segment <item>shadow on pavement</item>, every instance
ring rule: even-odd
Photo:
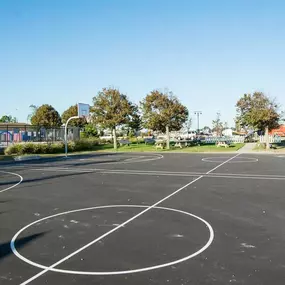
[[[68,177],[73,176],[78,176],[90,173],[91,172],[85,171],[86,172],[81,171],[83,172],[69,173],[64,173],[64,175],[61,171],[60,175],[58,172],[57,174],[40,177],[33,178],[29,179],[24,179],[22,183],[18,186],[22,188],[29,187],[33,187],[33,185],[26,185],[25,187],[25,184],[42,181],[49,180],[56,178]]]
[[[46,232],[42,232],[42,233],[33,234],[26,237],[21,238],[16,241],[15,246],[17,249],[21,248],[25,246],[34,240],[39,238],[46,234]],[[8,242],[0,244],[0,261],[13,253],[10,246],[10,242]]]

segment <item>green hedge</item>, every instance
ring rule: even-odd
[[[51,143],[37,143],[29,142],[27,143],[19,143],[11,145],[5,149],[5,154],[8,155],[13,155],[34,154],[50,154],[63,153],[64,151],[64,144],[63,142]],[[100,143],[99,139],[95,139],[94,138],[90,139],[82,139],[77,141],[71,142],[68,143],[68,150],[69,152],[94,150],[100,145]]]

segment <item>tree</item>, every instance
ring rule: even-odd
[[[228,122],[224,122],[223,127],[223,129],[228,129],[229,127]]]
[[[207,126],[204,126],[202,130],[204,133],[210,133],[211,132],[211,128]]]
[[[61,117],[63,123],[66,123],[69,118],[78,115],[78,108],[77,104],[71,106],[66,110],[64,111]],[[74,126],[82,128],[83,126],[87,124],[86,118],[78,118],[80,119],[76,119],[70,120],[69,124],[70,126]]]
[[[192,119],[190,116],[187,121],[186,121],[184,125],[184,130],[185,128],[188,134],[191,130],[192,124]]]
[[[154,90],[145,97],[141,103],[142,117],[143,127],[156,131],[165,132],[166,130],[166,126],[168,125],[170,131],[177,131],[181,129],[183,125],[187,120],[189,115],[187,107],[186,107],[180,103],[176,96],[173,95],[172,92],[167,93],[163,93],[157,90]]]
[[[128,134],[129,135],[130,130],[135,134],[139,131],[140,131],[142,124],[141,117],[139,113],[138,106],[136,105],[132,105],[132,115],[131,113],[130,119],[127,125],[128,129],[129,127]]]
[[[274,100],[272,100],[263,93],[261,92],[255,92],[252,94],[244,94],[238,101],[236,105],[237,110],[237,114],[236,121],[243,127],[250,127],[256,130],[260,130],[265,131],[266,143],[266,149],[270,149],[269,138],[269,130],[279,127],[279,121],[281,118],[281,114],[278,110],[278,106]]]
[[[89,123],[85,125],[84,128],[83,135],[86,137],[97,137],[99,136],[98,131],[95,126],[94,124],[90,123]]]
[[[17,123],[17,118],[15,117],[10,116],[12,115],[7,116],[9,115],[5,115],[1,117],[0,120],[1,123]]]
[[[32,104],[28,107],[31,109],[31,113],[27,116],[27,121],[30,122],[31,122],[32,115],[33,116],[34,116],[38,108],[38,106]]]
[[[112,88],[103,88],[93,99],[92,116],[93,122],[100,125],[100,127],[107,128],[111,129],[113,134],[114,149],[117,149],[116,127],[123,124],[128,124],[131,120],[134,111],[133,104],[129,100],[125,94],[121,94],[119,90]]]
[[[216,119],[212,121],[213,127],[213,131],[217,133],[217,136],[221,136],[223,128],[223,124],[220,118],[221,114],[218,112],[216,115]]]
[[[39,127],[52,128],[60,127],[62,123],[61,122],[61,118],[59,114],[51,105],[45,104],[39,107],[38,107],[35,113],[31,118],[31,124]]]

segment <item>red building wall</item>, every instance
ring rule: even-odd
[[[274,135],[274,134],[282,136],[285,136],[285,125],[281,125],[278,129],[273,129],[270,133],[270,135]]]

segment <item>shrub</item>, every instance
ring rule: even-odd
[[[85,139],[82,139],[74,142],[73,141],[74,145],[71,145],[71,149],[73,149],[73,151],[78,151],[91,150],[96,149],[96,147],[100,144],[100,140],[95,138],[89,138]]]
[[[35,148],[35,144],[28,142],[30,143],[21,144],[21,151],[23,154],[28,153],[37,153],[37,148]]]
[[[22,154],[23,145],[21,144],[16,144],[8,146],[5,150],[5,154],[7,155],[18,154]]]
[[[140,138],[133,137],[129,138],[129,141],[133,144],[140,144],[145,143],[144,139]]]
[[[99,141],[103,144],[113,144],[113,140],[111,139],[102,139]]]
[[[58,142],[60,143],[56,143],[50,144],[50,149],[48,149],[52,152],[50,153],[60,153],[64,152],[65,146],[63,142]]]
[[[5,150],[5,154],[10,155],[15,154],[13,155],[34,154],[44,154],[63,153],[65,148],[64,142],[50,143],[34,143],[30,142],[28,143],[21,143],[15,144],[8,146]],[[90,138],[86,139],[82,139],[77,141],[68,142],[68,152],[78,151],[82,151],[95,150],[100,144],[100,140],[95,138]]]

